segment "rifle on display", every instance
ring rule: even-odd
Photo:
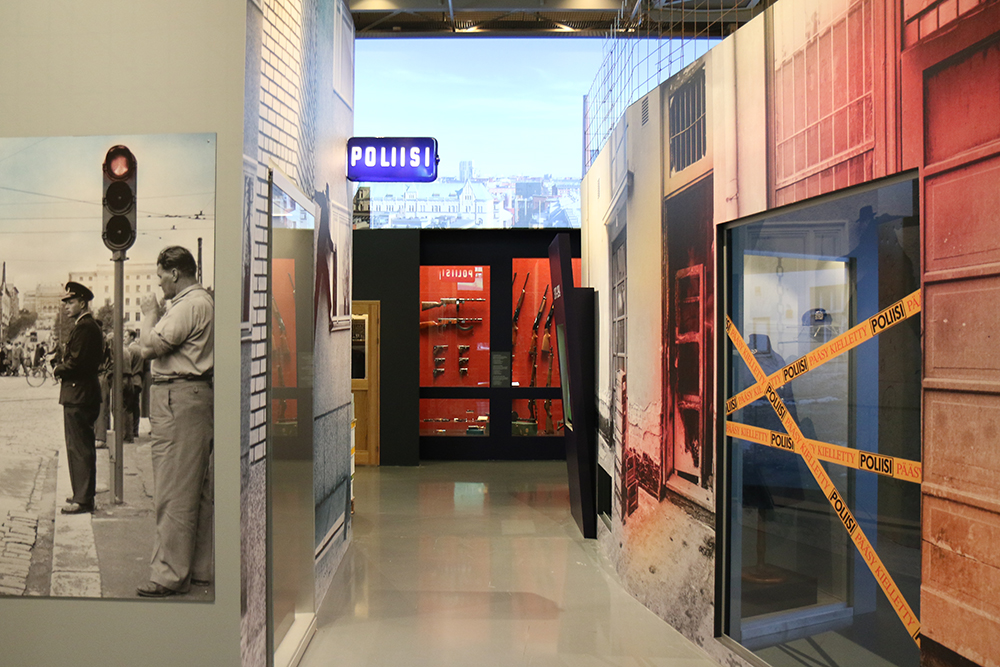
[[[481,323],[484,318],[471,318],[461,317],[459,318],[437,318],[437,320],[421,321],[419,324],[421,330],[425,330],[436,327],[446,327],[454,324],[460,331],[471,331],[476,323]]]
[[[512,318],[512,335],[511,358],[512,364],[514,359],[514,349],[516,345],[516,341],[518,329],[518,321],[526,292],[526,288],[530,275],[530,271],[526,276],[525,281]]]
[[[550,309],[544,325],[545,332],[543,338],[541,352],[548,354],[551,352],[550,330],[553,319],[556,304],[553,302],[550,307]]]
[[[424,311],[431,309],[449,305],[461,306],[464,302],[485,302],[487,298],[447,298],[442,298],[438,301],[421,301],[421,310]]]
[[[544,313],[549,286],[547,284],[539,308],[533,323],[533,332],[529,352],[532,362],[532,371],[529,386],[536,387],[537,373],[538,339],[538,332]]]

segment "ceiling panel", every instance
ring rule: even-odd
[[[657,0],[623,4],[609,0],[413,0],[354,0],[349,3],[358,38],[413,37],[469,37],[480,36],[503,37],[591,37],[631,33],[682,36],[726,36],[761,12],[772,0]]]

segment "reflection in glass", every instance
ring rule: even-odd
[[[367,376],[367,340],[368,314],[352,315],[352,349],[351,347],[352,370],[351,379],[365,380]]]
[[[271,257],[268,288],[271,308],[269,324],[270,408],[267,434],[270,442],[268,465],[272,643],[277,649],[287,636],[294,643],[308,627],[314,610],[313,553],[315,531],[313,484],[312,387],[312,298],[314,205],[290,182],[275,171],[272,176],[269,212]]]
[[[726,632],[772,665],[799,665],[801,655],[813,655],[818,641],[836,664],[917,665],[920,653],[799,453],[735,438],[727,440],[730,479],[730,537],[733,547],[729,563]],[[919,288],[918,222],[913,182],[906,180],[727,229],[728,315],[765,375],[778,372]],[[919,317],[913,317],[807,371],[780,373],[787,382],[776,390],[806,439],[916,461],[920,459],[920,370]],[[919,615],[920,587],[919,485],[824,460],[823,467],[912,609]],[[776,432],[778,438],[787,432],[771,405],[763,397],[728,416],[727,420]],[[727,340],[726,398],[756,384],[747,365]]]

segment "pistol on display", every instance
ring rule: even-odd
[[[421,301],[421,310],[424,311],[448,305],[460,306],[464,303],[469,302],[485,302],[486,298],[442,298],[438,301]]]
[[[466,367],[460,367],[459,370],[460,375],[464,376],[468,374],[468,368]]]
[[[445,371],[445,369],[440,367],[435,367],[432,372],[435,378],[439,375],[443,374]]]
[[[445,364],[446,360],[446,358],[442,357],[438,357],[434,358],[434,364],[437,366]]]
[[[458,347],[458,351],[460,355],[467,353],[470,349],[470,345],[459,345]]]
[[[448,349],[448,344],[441,344],[439,345],[433,345],[433,353],[435,356]]]
[[[466,357],[460,357],[458,361],[459,365],[462,366],[468,365],[470,361],[470,358]]]

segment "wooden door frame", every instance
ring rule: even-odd
[[[368,455],[368,460],[364,465],[380,466],[380,324],[381,302],[368,300],[353,300],[352,305],[352,315],[356,306],[361,306],[369,316],[366,344],[366,380],[351,380],[352,388],[352,393],[356,390],[367,391],[369,397],[367,432],[370,449],[366,448]],[[368,386],[361,386],[364,382]]]

